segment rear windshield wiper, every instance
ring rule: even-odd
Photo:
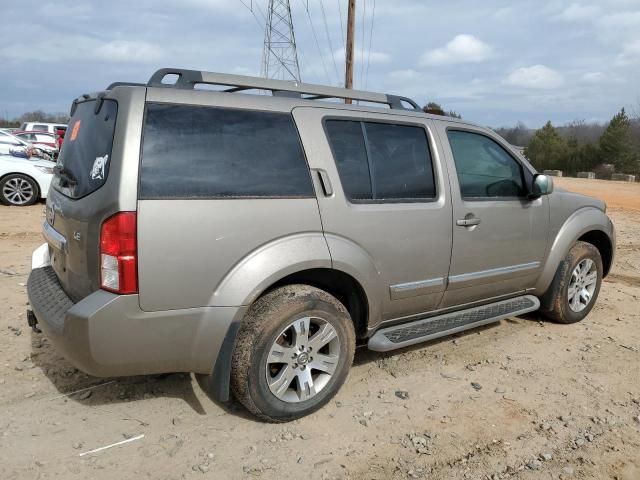
[[[77,184],[77,179],[71,171],[60,165],[56,165],[53,170],[54,174],[57,175],[63,183],[65,184],[61,186],[73,186]]]

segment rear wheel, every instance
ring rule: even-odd
[[[306,285],[290,285],[273,290],[256,301],[247,314],[239,331],[232,362],[231,386],[234,396],[252,413],[268,421],[283,422],[302,417],[320,408],[332,398],[344,382],[353,359],[355,347],[355,334],[352,321],[344,305],[325,291]]]
[[[39,194],[38,186],[34,180],[27,176],[20,174],[9,174],[0,181],[0,200],[4,205],[21,206],[26,206],[34,204],[38,200]]]
[[[597,248],[589,243],[578,241],[571,249],[559,267],[549,290],[542,299],[542,304],[546,306],[545,314],[550,318],[560,323],[575,323],[586,317],[593,307],[595,303],[600,290],[603,273],[602,259]]]

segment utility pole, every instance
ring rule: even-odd
[[[294,31],[289,0],[269,0],[267,23],[265,31],[261,75],[266,78],[301,81]]]
[[[355,0],[348,0],[347,38],[346,40],[345,57],[346,62],[345,71],[345,88],[349,89],[353,89],[353,54],[354,46],[355,24]],[[352,103],[352,99],[345,99],[345,103],[350,104]]]

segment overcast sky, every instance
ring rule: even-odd
[[[596,0],[580,2],[543,0],[486,0],[482,1],[376,0],[372,39],[369,38],[374,0],[357,0],[355,87],[410,96],[421,104],[432,99],[476,122],[496,127],[522,121],[531,127],[538,127],[548,119],[560,124],[577,119],[607,121],[620,107],[637,108],[640,104],[640,0]],[[13,117],[30,110],[67,111],[72,99],[84,92],[99,90],[114,81],[146,81],[155,69],[167,66],[256,75],[260,73],[264,30],[262,14],[269,0],[111,0],[107,2],[72,0],[41,1],[23,0],[19,2],[3,2],[0,29],[0,116]],[[325,0],[326,29],[319,0],[291,0],[303,82],[338,84],[343,81],[343,29],[347,0]],[[253,5],[253,13],[242,4]],[[364,44],[364,61],[360,50]]]

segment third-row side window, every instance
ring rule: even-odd
[[[221,198],[266,197],[270,198],[313,197],[314,193],[310,175],[295,125],[290,114],[285,113],[184,105],[149,104],[146,111],[141,169],[140,199],[165,198]]]
[[[425,131],[422,127],[416,126],[346,120],[326,120],[327,133],[338,169],[342,185],[347,197],[354,201],[408,201],[433,199],[436,195],[432,160]]]

